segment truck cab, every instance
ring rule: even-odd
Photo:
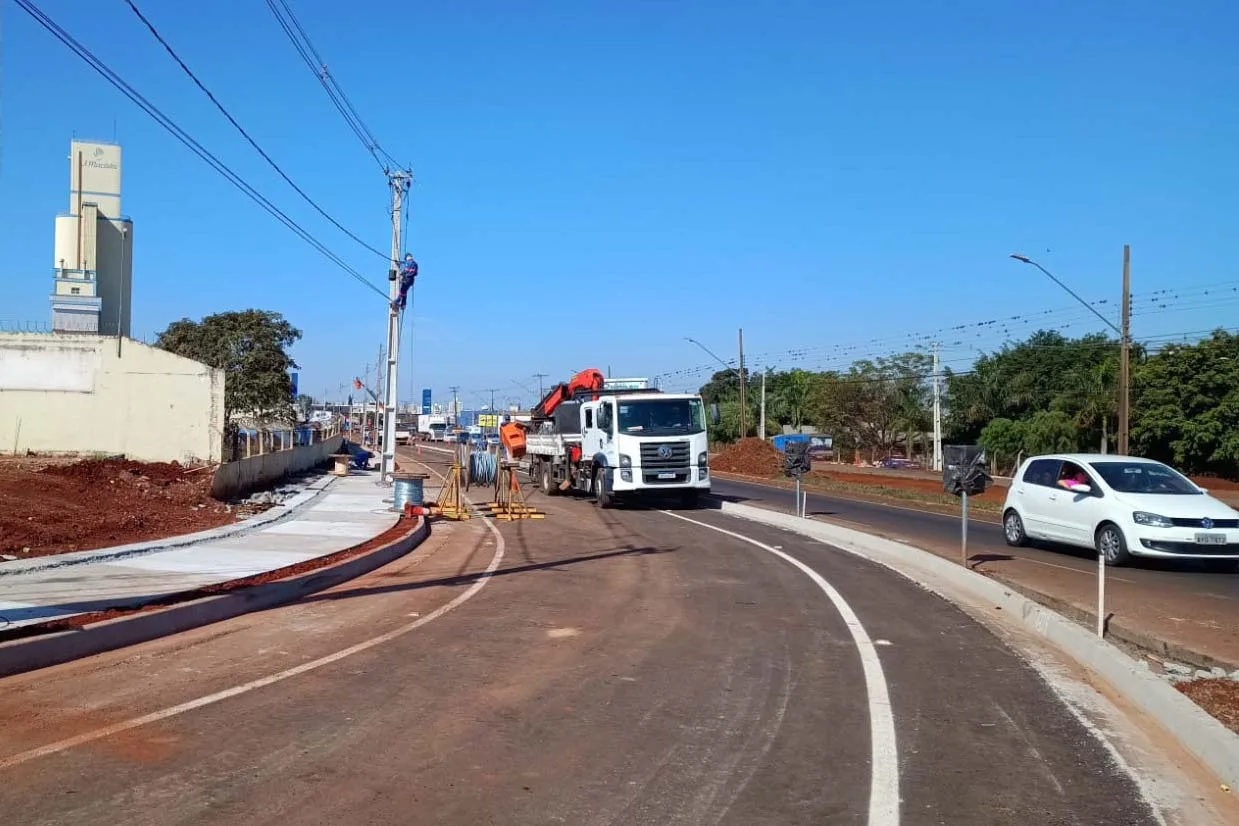
[[[580,405],[582,458],[591,466],[591,490],[600,500],[639,493],[676,492],[685,504],[695,504],[700,494],[710,490],[706,423],[704,404],[699,396],[645,391],[601,395],[600,399],[584,402]]]

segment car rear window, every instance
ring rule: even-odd
[[[1040,459],[1031,461],[1025,470],[1022,479],[1026,483],[1052,487],[1056,485],[1059,469],[1061,464],[1060,460],[1050,459]]]

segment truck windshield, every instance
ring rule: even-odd
[[[621,402],[618,406],[618,432],[636,435],[661,435],[701,433],[705,430],[702,401],[696,399],[653,399],[647,400]]]

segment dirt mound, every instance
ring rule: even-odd
[[[66,465],[45,467],[39,473],[87,483],[108,482],[114,479],[142,480],[163,486],[185,481],[186,468],[176,462],[166,463],[145,463],[122,459],[104,459],[100,460],[85,460]]]
[[[208,469],[188,468],[177,463],[144,463],[121,459],[102,459],[32,468],[28,463],[0,461],[0,552],[20,559],[131,543],[190,533],[234,522],[237,516],[233,509],[209,496],[213,473]]]
[[[727,447],[711,459],[710,466],[715,471],[766,477],[782,472],[783,467],[783,455],[769,442],[754,438],[745,438]]]

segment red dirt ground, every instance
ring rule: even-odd
[[[1201,679],[1179,684],[1177,689],[1187,696],[1207,711],[1230,730],[1239,735],[1239,682],[1229,679]]]
[[[768,477],[782,472],[783,464],[783,455],[769,442],[754,438],[745,438],[726,447],[710,460],[711,470],[762,477]]]
[[[121,459],[86,460],[80,461],[16,459],[0,461],[0,553],[26,558],[114,546],[195,532],[235,522],[238,516],[236,509],[210,497],[211,469],[188,468],[175,463],[142,463]]]

